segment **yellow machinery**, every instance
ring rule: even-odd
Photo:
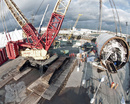
[[[82,14],[79,14],[75,23],[72,30],[70,36],[69,34],[68,39],[69,41],[72,36],[74,31],[74,29],[76,26],[81,15],[82,17]]]

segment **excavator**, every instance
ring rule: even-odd
[[[47,28],[46,32],[42,35],[39,35],[38,31],[36,29],[27,19],[22,13],[13,0],[4,0],[8,8],[17,22],[20,26],[26,35],[27,39],[22,41],[20,40],[16,42],[12,41],[9,41],[6,46],[7,54],[9,59],[15,59],[19,54],[19,52],[21,56],[29,57],[33,57],[36,60],[43,60],[49,57],[47,53],[47,52],[52,44],[54,40],[58,34],[58,33],[60,29],[66,13],[70,4],[71,0],[58,0],[55,6],[52,14],[51,15]]]

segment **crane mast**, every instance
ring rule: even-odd
[[[80,17],[81,16],[84,14],[79,14],[75,23],[73,27],[76,27]]]
[[[27,42],[9,42],[7,43],[6,48],[9,59],[15,59],[19,54],[18,49],[18,45],[20,49],[21,47],[30,48],[33,50],[21,50],[20,53],[22,56],[27,57],[33,57],[34,59],[38,59],[38,60],[42,59],[46,59],[47,57],[47,52],[49,49],[55,38],[58,34],[60,29],[66,13],[68,9],[69,5],[71,1],[72,0],[58,0],[56,4],[50,19],[48,24],[46,32],[41,36],[38,33],[38,32],[32,24],[30,23],[29,22],[22,13],[17,6],[13,1],[14,0],[4,0],[7,6],[15,19],[21,27],[25,33],[27,37]],[[40,54],[37,54],[38,53]]]
[[[68,35],[68,40],[70,40],[73,35],[74,29],[76,27],[80,17],[81,16],[84,14],[78,14],[78,16],[75,23],[71,32],[69,36]]]
[[[38,42],[39,38],[40,37],[36,34],[39,33],[37,31],[31,23],[29,23],[29,22],[22,13],[17,6],[12,0],[4,0],[7,6],[15,19],[20,26],[23,30],[27,36],[27,41],[29,42],[22,44],[19,45],[21,46],[30,48],[34,48],[41,49],[43,48],[43,45],[40,43],[37,44],[37,46],[36,46],[36,42]]]
[[[71,1],[72,0],[68,0],[68,2],[65,0],[58,0],[56,4],[52,14],[49,22],[47,28],[47,30],[41,37],[38,33],[34,26],[30,23],[29,22],[22,13],[17,6],[12,0],[4,0],[7,6],[14,17],[15,19],[21,27],[26,34],[27,36],[28,43],[20,44],[20,46],[32,48],[43,49],[43,48],[48,51],[51,45],[58,33],[60,29],[65,15]],[[30,40],[31,38],[31,42]]]
[[[16,20],[21,27],[22,28],[27,22],[28,24],[28,21],[19,9],[15,3],[11,0],[4,0],[7,6]]]
[[[42,36],[43,39],[46,39],[45,44],[45,50],[47,50],[48,51],[55,38],[59,32],[60,29],[66,13],[68,9],[69,5],[71,1],[72,0],[68,0],[68,2],[65,0],[58,0],[56,4],[52,14],[49,22],[47,28],[47,30]]]

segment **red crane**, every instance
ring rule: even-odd
[[[47,51],[48,51],[55,38],[59,32],[60,29],[66,13],[68,9],[69,5],[71,1],[72,0],[58,0],[56,4],[52,14],[49,22],[47,28],[47,30],[41,37],[38,33],[38,32],[32,24],[30,23],[29,22],[22,13],[17,6],[12,0],[4,0],[7,6],[14,17],[25,33],[27,37],[27,42],[18,42],[18,46],[21,47],[25,47],[33,49],[35,48],[36,49],[43,50],[43,49]],[[6,45],[7,53],[9,58],[12,59],[16,58],[18,56],[18,52],[17,52],[18,50],[16,44],[16,42],[8,42],[7,47]],[[45,52],[44,56],[46,54]],[[26,54],[25,52],[24,54]]]

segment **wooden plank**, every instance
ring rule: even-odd
[[[51,83],[57,82],[56,81],[59,77],[61,74],[62,73],[63,73],[66,68],[66,66],[70,65],[71,61],[70,59],[72,58],[70,58],[66,60],[63,65],[60,69],[61,70],[56,71],[58,72],[53,75],[55,76],[52,76],[50,84]]]
[[[42,95],[43,98],[48,100],[52,100],[51,99],[57,92],[58,91],[60,90],[58,89],[62,89],[65,85],[67,81],[70,76],[70,75],[73,71],[77,63],[77,62],[76,58],[75,60],[69,62],[67,66],[64,66],[65,70],[60,76],[57,80],[56,82],[49,86],[50,87],[46,90],[45,91]]]
[[[58,57],[57,53],[56,55],[54,55],[45,61],[42,65],[42,66],[50,64],[58,58]]]
[[[49,84],[48,83],[56,69],[57,69],[62,65],[66,58],[67,57],[60,57],[59,59],[54,62],[55,63],[51,65],[47,70],[43,76],[42,76],[29,86],[27,89],[33,92],[34,92],[39,95],[43,95],[42,94],[49,86]]]
[[[26,70],[21,72],[12,78],[16,81],[19,80],[19,79],[31,71],[32,69],[29,68],[27,69]]]
[[[4,78],[4,79],[0,81],[0,88],[1,88],[5,85],[10,81],[14,78],[13,77],[17,75],[18,74],[20,73],[15,69],[12,70],[8,72],[8,76]],[[21,60],[20,58],[19,62]],[[4,76],[4,75],[5,74],[1,75]],[[17,63],[16,61],[15,63]],[[23,61],[23,60],[22,59],[22,61]],[[13,62],[14,62],[14,61],[13,60]]]
[[[34,93],[31,93],[28,97],[23,100],[20,104],[37,104],[41,97],[41,96],[38,95]]]
[[[5,80],[0,81],[0,88],[1,88],[6,84],[14,78],[11,76],[9,76],[4,79]]]
[[[66,57],[61,57],[56,61],[48,68],[46,72],[41,78],[43,81],[49,82],[49,81],[54,73],[55,71],[56,70],[61,66],[66,59]]]
[[[19,71],[18,71],[15,69],[10,72],[8,74],[13,77],[17,75],[18,73],[19,75]]]
[[[21,61],[19,65],[18,65],[16,69],[18,70],[16,71],[20,71],[23,70],[24,67],[30,63],[29,60],[25,59]]]
[[[44,82],[40,79],[42,78],[40,78],[38,79],[30,85],[27,89],[31,91],[37,93],[35,94],[41,95],[42,93],[43,92],[44,92],[49,85],[46,83],[42,83]]]

